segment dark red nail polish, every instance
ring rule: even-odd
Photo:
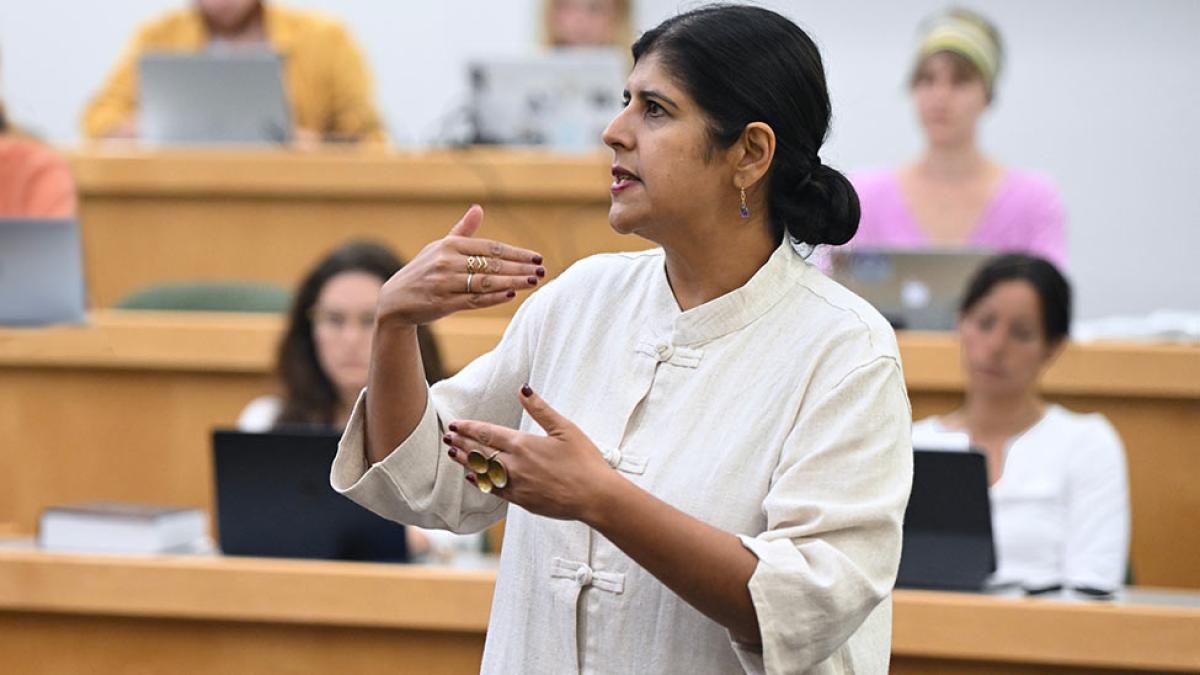
[[[458,430],[456,424],[452,423],[448,425],[449,430],[452,432],[457,432]]]
[[[448,456],[452,458],[456,458],[456,449],[452,447],[448,449]]]
[[[527,282],[531,285],[536,285],[537,283],[537,277],[533,276],[531,276],[527,278]]]
[[[545,277],[546,272],[544,268],[542,267],[538,267],[535,272],[537,277],[542,278],[540,277]]]
[[[451,436],[449,434],[445,434],[442,439],[445,444],[450,445],[452,442]]]
[[[475,483],[476,481],[474,474],[468,472],[465,476],[465,480],[466,480],[471,483]]]
[[[543,263],[543,257],[540,255],[535,255],[532,260],[533,264],[539,265]]]
[[[530,397],[533,393],[533,391],[530,386],[527,384],[522,386],[521,391],[522,395],[526,397]]]
[[[508,298],[512,298],[516,296],[515,290],[511,289],[507,291],[506,296]]]

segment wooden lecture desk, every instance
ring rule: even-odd
[[[272,282],[291,289],[323,253],[352,237],[371,237],[390,243],[404,259],[411,259],[428,243],[443,236],[473,202],[485,206],[485,222],[478,236],[537,250],[545,256],[549,279],[579,258],[598,252],[648,248],[644,240],[616,235],[608,225],[610,153],[566,155],[507,149],[465,149],[419,153],[347,148],[320,151],[163,149],[99,146],[77,150],[69,155],[80,194],[80,214],[88,288],[93,307],[109,307],[134,289],[161,282],[200,280],[242,280]],[[486,310],[493,316],[509,316],[516,304]]]
[[[495,571],[338,562],[209,557],[108,557],[42,553],[25,546],[0,551],[0,654],[6,671],[26,675],[170,673],[174,675],[249,673],[477,674],[494,585]],[[1128,599],[1115,602],[1065,601],[902,590],[894,594],[893,673],[1134,673],[1197,672],[1200,660],[1200,593],[1130,590]]]
[[[209,433],[214,426],[231,426],[245,403],[272,389],[269,374],[282,321],[277,316],[251,315],[120,312],[111,310],[94,312],[90,325],[32,330],[0,329],[0,476],[0,522],[11,522],[23,531],[32,531],[38,512],[49,504],[96,499],[115,499],[207,508],[212,505]],[[1133,512],[1132,562],[1135,582],[1146,586],[1200,588],[1200,489],[1200,346],[1098,343],[1070,346],[1044,380],[1045,395],[1078,411],[1103,411],[1118,429],[1127,447]],[[962,395],[956,338],[952,334],[900,333],[900,344],[915,417],[951,410]],[[451,371],[493,346],[507,323],[502,318],[462,313],[433,325]]]

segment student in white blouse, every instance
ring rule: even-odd
[[[497,347],[448,380],[426,388],[415,327],[462,309],[496,305],[540,284],[544,269],[538,253],[475,237],[484,213],[473,206],[445,239],[432,243],[385,285],[380,299],[369,384],[352,414],[332,470],[332,485],[381,515],[422,526],[472,532],[508,516],[482,668],[484,673],[886,673],[890,649],[892,589],[900,555],[900,524],[911,483],[911,418],[894,333],[875,310],[808,264],[796,247],[845,243],[858,227],[858,200],[847,180],[817,158],[831,115],[822,62],[810,37],[781,15],[752,6],[718,6],[687,12],[644,34],[633,47],[635,65],[627,83],[628,104],[603,134],[615,155],[610,226],[661,245],[647,253],[596,255],[575,265],[524,301]],[[469,459],[489,465],[491,480],[465,467]]]
[[[1101,414],[1078,414],[1040,398],[1037,381],[1067,343],[1072,298],[1068,282],[1051,263],[1033,256],[1014,254],[996,257],[983,266],[969,285],[962,302],[959,330],[967,386],[964,406],[948,415],[921,420],[912,427],[915,448],[967,449],[968,445],[983,450],[988,460],[998,567],[992,582],[998,585],[1019,585],[1030,591],[1063,588],[1094,592],[1113,592],[1124,582],[1129,540],[1129,499],[1123,444],[1111,424]]]

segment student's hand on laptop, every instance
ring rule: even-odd
[[[460,310],[484,308],[512,301],[518,292],[534,289],[545,275],[542,256],[536,252],[475,236],[482,224],[484,213],[480,206],[474,204],[450,230],[446,237],[429,244],[411,261],[386,282],[381,290],[378,308],[378,323],[406,326],[426,324]]]

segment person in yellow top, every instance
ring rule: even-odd
[[[81,122],[87,138],[136,138],[138,134],[138,60],[144,54],[154,52],[200,52],[212,47],[252,48],[263,47],[277,51],[284,59],[285,89],[289,98],[297,140],[383,141],[385,137],[373,101],[371,79],[361,51],[347,30],[335,21],[310,12],[287,9],[258,0],[195,0],[191,7],[169,13],[141,27],[99,91],[87,105]]]

